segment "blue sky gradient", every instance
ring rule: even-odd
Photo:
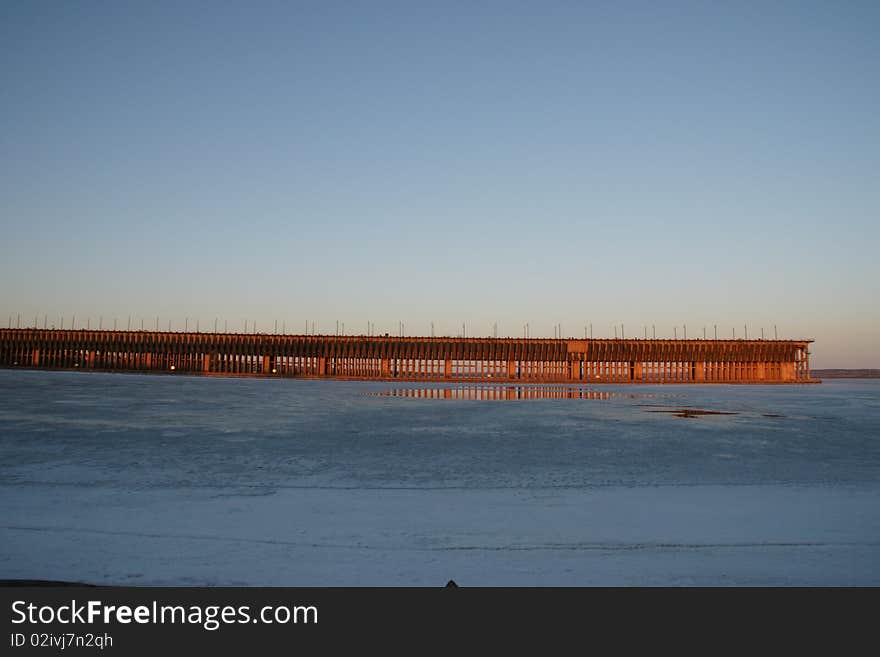
[[[880,238],[880,4],[873,2],[540,2],[432,3],[6,2],[0,8],[0,322],[68,322],[139,323],[212,328],[215,317],[237,331],[250,319],[263,331],[302,332],[311,320],[319,332],[334,333],[337,319],[352,333],[364,333],[370,320],[379,332],[418,334],[458,334],[466,322],[468,335],[521,335],[527,321],[533,335],[581,335],[591,322],[595,337],[612,335],[615,323],[633,337],[655,324],[658,337],[719,327],[719,335],[780,331],[780,337],[815,337],[815,367],[880,367],[877,248]]]

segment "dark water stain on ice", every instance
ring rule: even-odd
[[[678,408],[680,409],[660,410],[647,410],[643,412],[652,413],[665,413],[674,415],[675,417],[686,418],[690,419],[708,415],[737,415],[737,412],[708,410],[698,409]]]

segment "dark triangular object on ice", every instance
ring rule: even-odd
[[[454,580],[450,579],[446,585],[445,584],[445,588],[458,588],[458,586],[455,582]]]

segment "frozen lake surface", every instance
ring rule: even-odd
[[[517,399],[507,388],[370,382],[272,380],[0,370],[0,578],[59,579],[101,583],[159,585],[443,585],[450,577],[462,585],[765,585],[880,585],[880,380],[836,380],[813,386],[604,386],[565,389],[575,399]],[[451,397],[504,397],[493,401],[418,398],[439,387],[452,389]],[[732,413],[685,418],[668,412],[687,408]]]

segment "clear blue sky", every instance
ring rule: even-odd
[[[566,335],[581,335],[589,322],[597,338],[623,323],[628,335],[656,334],[698,334],[717,323],[721,335],[779,327],[780,337],[815,337],[814,366],[880,367],[880,264],[880,2],[347,2],[50,2],[5,0],[0,8],[0,320],[64,322],[144,323],[211,328],[216,317],[238,331],[252,319],[260,330],[302,331],[311,319],[319,332],[334,333],[336,321],[361,334],[371,320],[379,332],[396,333],[401,320],[409,334],[457,334],[466,321],[469,335],[520,334],[528,321],[533,335],[552,336],[558,322]]]

